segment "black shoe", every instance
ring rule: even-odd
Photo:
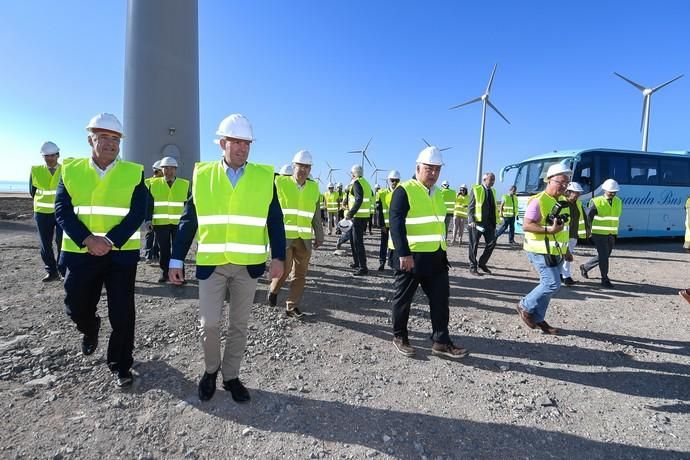
[[[94,333],[90,335],[84,334],[82,340],[82,353],[87,356],[93,354],[97,348],[99,339],[98,340],[98,335],[100,328],[101,320],[98,316],[96,317],[97,325],[96,329]]]
[[[492,273],[490,269],[485,265],[479,265],[479,269],[480,269],[484,272],[488,274],[490,274]]]
[[[201,401],[206,401],[210,400],[213,396],[215,392],[216,388],[216,382],[218,370],[217,372],[211,373],[204,372],[198,386],[198,396]]]
[[[166,283],[168,280],[168,275],[167,273],[163,273],[158,280],[158,283]]]
[[[577,282],[570,277],[567,277],[563,279],[563,283],[567,286],[571,286],[575,284]]]
[[[385,262],[384,262],[380,264],[378,268],[378,271],[384,271],[385,269]]]
[[[353,275],[354,276],[367,276],[368,274],[368,269],[364,268],[360,268],[354,272]]]
[[[50,273],[46,273],[46,275],[42,278],[42,282],[47,282],[58,281],[60,280],[60,276],[58,272],[54,272]]]
[[[269,304],[271,307],[275,307],[277,304],[277,294],[271,293],[269,290],[268,292],[267,299]]]
[[[250,395],[247,389],[238,378],[237,378],[226,381],[223,382],[223,387],[226,391],[230,391],[234,401],[242,403],[251,400]]]
[[[133,376],[130,370],[123,372],[118,372],[116,376],[116,380],[115,382],[118,387],[123,388],[132,386],[133,382]]]
[[[580,265],[579,270],[580,268],[581,276],[586,279],[590,278],[588,276],[588,274],[586,268],[585,269],[584,265]]]
[[[470,275],[480,277],[478,276],[482,276],[482,274],[478,272],[476,268],[469,270]]]
[[[609,279],[602,279],[601,283],[602,287],[607,288],[612,288],[614,287],[612,283],[611,283]]]
[[[358,269],[360,268],[358,264],[352,263],[348,265],[350,266],[349,267],[354,269]]]

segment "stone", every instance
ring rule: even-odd
[[[25,386],[31,387],[36,386],[52,386],[58,378],[55,375],[49,374],[43,377],[31,380],[25,383]]]

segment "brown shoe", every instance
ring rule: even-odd
[[[454,359],[458,359],[463,358],[469,355],[469,351],[467,349],[454,346],[452,343],[444,344],[434,342],[432,346],[432,354],[434,355],[441,356]]]
[[[687,289],[680,290],[678,294],[683,298],[689,303],[690,303],[690,294]]]
[[[560,332],[559,331],[558,329],[551,326],[545,321],[544,321],[537,323],[537,324],[544,333],[551,335],[556,335]]]
[[[525,310],[521,304],[521,303],[516,304],[516,309],[520,317],[525,324],[531,329],[535,329],[537,325],[532,318],[532,315]]]
[[[394,337],[393,343],[398,352],[405,356],[410,357],[415,355],[415,349],[410,346],[408,339],[399,337]]]

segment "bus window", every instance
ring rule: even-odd
[[[581,185],[584,190],[584,194],[592,192],[592,170],[593,162],[591,157],[583,157],[577,164],[573,177],[573,181],[577,182]]]
[[[690,182],[689,161],[678,159],[662,159],[660,162],[660,181],[661,185],[680,185],[687,186]]]
[[[612,155],[600,156],[600,182],[610,178],[615,180],[620,184],[630,184],[630,170],[628,165],[629,163],[628,158],[622,156]]]
[[[658,185],[658,159],[646,158],[639,156],[635,156],[630,158],[630,183],[633,185]]]

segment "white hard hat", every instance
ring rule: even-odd
[[[442,154],[438,148],[434,146],[428,146],[421,151],[418,156],[416,162],[418,164],[422,163],[423,164],[443,166]]]
[[[251,124],[245,116],[241,114],[231,114],[222,120],[219,125],[218,129],[216,133],[218,136],[244,140],[249,141],[254,141],[253,132]]]
[[[343,184],[339,182],[339,183],[336,184],[336,188],[342,188],[343,186]]]
[[[602,186],[601,186],[604,191],[613,192],[617,192],[620,190],[619,185],[617,181],[613,179],[608,179],[603,182]]]
[[[547,171],[546,178],[547,179],[557,175],[568,175],[568,176],[572,175],[572,170],[566,165],[562,163],[557,163],[550,166]]]
[[[101,113],[91,118],[85,129],[88,131],[93,131],[94,129],[98,129],[110,131],[119,134],[120,137],[124,138],[122,125],[115,115],[108,113]]]
[[[466,184],[462,184],[460,187],[461,189],[465,189],[467,190],[468,188]]]
[[[445,188],[449,187],[449,182],[447,180],[443,180],[441,185],[444,187],[447,187]]]
[[[293,170],[291,165],[290,164],[286,164],[281,167],[279,171],[279,174],[285,176],[289,176],[293,174]]]
[[[309,151],[305,150],[299,150],[293,157],[292,162],[307,165],[313,165],[311,153]]]
[[[334,184],[329,182],[327,185],[327,188],[334,188]]]
[[[40,151],[41,151],[42,156],[59,154],[60,151],[58,146],[54,143],[50,141],[47,141],[42,144]]]
[[[338,223],[337,225],[339,229],[343,232],[349,231],[353,224],[352,220],[346,219],[341,219]]]
[[[170,166],[171,167],[177,167],[178,165],[177,160],[172,157],[168,156],[163,158],[160,161],[160,167]]]
[[[357,164],[356,164],[352,166],[350,171],[351,173],[352,174],[358,177],[361,177],[363,174],[363,168],[361,165]]]
[[[584,193],[584,190],[582,186],[577,182],[570,182],[570,183],[566,189],[568,191],[576,192],[579,193]]]
[[[379,190],[381,188],[379,184],[376,184],[374,188],[375,190]]]
[[[152,168],[156,170],[160,170],[161,168],[161,160],[157,160],[152,166]]]
[[[400,180],[401,176],[400,177],[400,172],[397,170],[391,170],[388,175],[387,177],[390,181],[390,179],[395,179]]]

